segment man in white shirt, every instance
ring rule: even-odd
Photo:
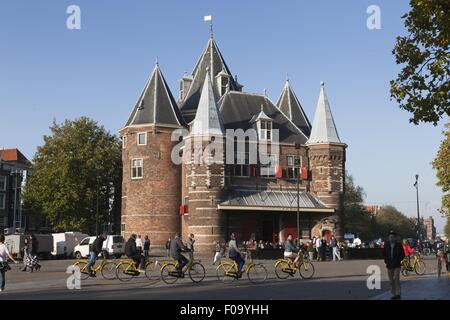
[[[143,243],[141,238],[141,234],[140,236],[139,234],[136,240],[136,247],[141,254],[143,251]]]

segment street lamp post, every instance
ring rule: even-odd
[[[415,181],[414,185],[416,189],[416,196],[417,214],[417,231],[418,239],[421,239],[421,228],[420,221],[419,204],[419,191],[418,180],[419,176],[417,173],[415,176],[416,181]]]
[[[96,189],[97,187],[96,194],[96,229],[96,236],[100,235],[99,234],[99,176],[97,173],[97,182]]]
[[[297,227],[296,225],[297,231],[297,240],[299,243],[300,239],[300,210],[299,206],[300,198],[300,169],[301,171],[300,164],[300,144],[296,143],[295,146],[297,153],[295,161],[295,167],[297,167],[297,179],[296,183],[297,191],[297,215],[296,219]]]

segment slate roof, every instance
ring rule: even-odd
[[[200,98],[199,103],[195,117],[192,124],[191,135],[206,136],[221,136],[225,134],[223,123],[215,100],[213,88],[210,77],[209,70],[208,68],[202,89]]]
[[[219,105],[224,125],[226,129],[240,129],[247,130],[250,128],[256,129],[255,119],[260,114],[262,105],[264,113],[273,120],[273,129],[278,129],[280,142],[295,143],[305,144],[308,138],[302,131],[292,122],[264,95],[241,92],[233,91],[229,91],[219,100]]]
[[[226,207],[239,207],[243,208],[248,207],[260,207],[286,209],[286,211],[297,210],[297,194],[296,190],[274,190],[268,189],[258,190],[247,188],[232,188],[228,194],[227,192],[227,197],[220,205],[221,209],[226,209]],[[299,207],[302,209],[322,209],[326,210],[329,209],[327,206],[312,194],[301,190],[299,198]]]
[[[279,109],[298,127],[302,130],[305,135],[309,137],[311,130],[311,125],[301,105],[290,84],[290,80],[286,80],[286,83],[280,96],[276,104]]]
[[[180,108],[185,120],[189,123],[194,119],[196,110],[200,99],[200,95],[202,87],[203,86],[206,74],[206,69],[209,68],[213,80],[213,87],[216,99],[216,103],[220,97],[218,89],[216,88],[215,77],[221,72],[229,75],[229,90],[239,90],[240,86],[241,85],[237,84],[224,60],[222,55],[218,48],[216,43],[213,38],[210,38],[205,48],[192,73],[193,77],[192,83],[183,101],[180,102],[181,107]]]
[[[158,124],[180,126],[184,126],[186,125],[174,98],[162,74],[158,63],[157,62],[150,78],[146,84],[125,126],[148,124]]]
[[[334,121],[331,111],[327,96],[325,90],[324,83],[322,82],[317,106],[313,122],[312,130],[309,138],[307,144],[324,143],[341,143]]]

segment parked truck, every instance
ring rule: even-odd
[[[24,253],[25,239],[29,236],[25,234],[11,234],[5,236],[5,243],[13,256],[19,259],[23,258]],[[38,248],[38,255],[41,259],[45,258],[47,259],[51,257],[51,253],[53,249],[53,236],[49,234],[35,234],[36,239],[39,243]]]

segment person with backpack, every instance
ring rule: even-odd
[[[136,244],[136,235],[132,234],[128,240],[125,246],[125,254],[126,256],[134,261],[136,269],[138,269],[139,272],[143,272],[145,260],[140,251],[137,247]]]
[[[15,263],[17,263],[12,256],[9,251],[5,243],[5,237],[4,235],[0,235],[0,292],[3,292],[5,288],[6,278],[5,279],[5,274],[10,268],[8,264],[8,258]]]
[[[99,254],[102,252],[103,244],[106,239],[106,236],[102,234],[102,235],[97,236],[93,243],[89,245],[89,253],[90,259],[88,265],[86,266],[86,270],[89,274],[91,277],[95,277],[95,271],[92,270],[93,266],[94,266]]]

